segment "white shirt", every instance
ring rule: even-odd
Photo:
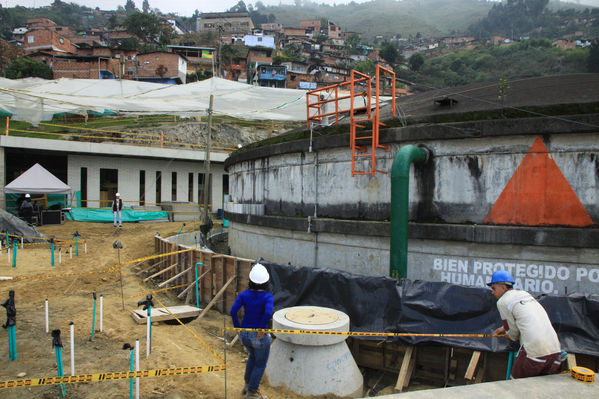
[[[512,340],[519,340],[530,357],[540,357],[555,353],[560,352],[561,348],[557,335],[551,324],[548,316],[545,310],[528,292],[524,291],[511,289],[505,292],[497,302],[497,306],[505,327],[507,333]]]

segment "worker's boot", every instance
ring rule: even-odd
[[[244,386],[244,388],[242,390],[242,395],[246,396],[248,391],[248,386],[247,382]]]
[[[259,391],[254,391],[248,390],[247,394],[246,395],[246,399],[265,399],[267,398],[262,395],[261,395]]]

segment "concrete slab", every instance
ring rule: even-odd
[[[379,398],[392,399],[469,399],[491,398],[512,399],[544,399],[552,397],[571,398],[599,398],[599,385],[596,374],[594,383],[585,383],[573,379],[570,374],[558,374],[554,375],[534,377],[514,380],[490,382],[456,387],[433,389],[380,396]]]

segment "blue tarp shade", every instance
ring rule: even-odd
[[[111,208],[72,208],[71,212],[66,212],[66,218],[70,220],[88,222],[113,222],[114,216]],[[153,220],[165,218],[168,218],[168,212],[155,212],[135,210],[128,208],[123,208],[121,215],[123,222],[135,222]]]

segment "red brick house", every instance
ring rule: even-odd
[[[149,81],[154,82],[184,84],[186,83],[187,63],[187,59],[179,54],[168,52],[150,52],[152,53],[140,54],[136,57],[137,63],[137,69],[136,73],[133,77],[134,80]]]
[[[24,36],[24,41],[23,46],[25,51],[29,53],[43,51],[58,54],[74,54],[76,51],[76,46],[67,38],[52,30],[42,29],[36,29],[28,31]]]

